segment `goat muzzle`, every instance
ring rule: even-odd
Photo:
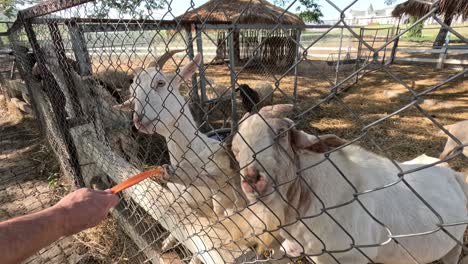
[[[255,167],[249,166],[244,171],[241,183],[243,190],[247,193],[252,193],[256,192],[261,195],[262,194],[266,192],[267,186],[267,180],[265,176],[260,174],[260,173]]]

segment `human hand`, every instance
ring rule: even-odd
[[[110,190],[102,191],[85,188],[81,188],[67,195],[55,205],[53,206],[53,210],[57,210],[61,220],[64,235],[68,235],[73,234],[94,226],[105,219],[110,209],[118,203],[118,196],[112,193]]]

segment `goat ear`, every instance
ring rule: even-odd
[[[308,134],[303,131],[292,129],[292,143],[295,148],[307,150],[318,153],[324,153],[332,149],[337,148],[347,143],[347,141],[338,137],[338,136],[332,134],[322,135],[317,137],[313,135]]]
[[[133,98],[131,98],[125,101],[121,104],[117,105],[114,105],[112,108],[116,110],[124,111],[125,112],[129,112],[133,111],[134,107],[134,105]]]
[[[258,113],[264,117],[273,118],[282,118],[286,116],[292,112],[293,108],[294,108],[292,104],[278,104],[274,105],[271,105],[262,107]]]
[[[201,63],[202,61],[202,57],[201,53],[198,53],[191,62],[184,67],[180,72],[178,77],[178,81],[180,82],[183,80],[184,80],[188,81],[195,72]]]

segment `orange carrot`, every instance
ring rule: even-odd
[[[161,167],[156,167],[158,168],[151,169],[138,174],[118,184],[111,188],[112,193],[117,193],[134,185],[142,181],[147,178],[155,176],[158,177],[162,177],[163,175],[163,168]]]

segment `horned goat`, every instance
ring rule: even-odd
[[[224,184],[226,189],[222,189],[215,194],[210,189],[199,184],[195,187],[190,187],[186,190],[185,186],[193,185],[194,175],[198,175],[203,169],[208,170],[210,175],[217,175],[225,181],[236,176],[236,172],[231,167],[230,158],[217,140],[208,138],[205,134],[198,133],[195,122],[183,97],[178,90],[180,83],[190,78],[201,61],[201,54],[183,68],[179,75],[161,73],[161,70],[168,59],[181,50],[174,50],[160,57],[156,67],[147,69],[137,73],[134,81],[130,88],[133,97],[117,107],[123,110],[134,111],[133,123],[140,132],[148,134],[157,133],[165,137],[169,149],[171,164],[176,166],[184,161],[189,165],[178,171],[177,180],[177,184],[170,183],[168,186],[173,192],[182,194],[182,198],[195,208],[201,207],[204,201],[208,201],[213,197],[212,209],[218,216],[225,215],[225,208],[234,208],[235,195],[232,188]],[[205,205],[203,212],[209,215],[211,206]]]
[[[256,209],[259,215],[254,215],[251,208],[246,209],[245,204],[246,200],[240,188],[240,184],[237,170],[233,168],[231,157],[219,141],[209,138],[205,135],[198,132],[187,104],[179,91],[179,85],[192,76],[201,60],[200,53],[176,75],[172,74],[165,74],[161,72],[165,62],[179,49],[163,55],[158,61],[157,67],[148,69],[136,74],[136,78],[131,87],[133,97],[115,108],[134,112],[133,121],[139,131],[150,134],[155,133],[161,134],[166,138],[172,166],[168,166],[168,174],[165,180],[169,181],[168,186],[177,196],[181,196],[193,209],[200,208],[200,202],[213,200],[213,209],[205,207],[202,210],[204,216],[210,215],[209,211],[214,209],[216,216],[224,218],[221,229],[231,235],[231,241],[242,240],[249,237],[249,243],[257,244],[257,253],[262,254],[265,249],[264,244],[272,243],[274,238],[268,233],[261,235],[266,226],[260,218],[274,218],[274,213],[268,210]],[[171,241],[165,240],[165,249]],[[257,203],[252,208],[258,208]]]
[[[466,120],[457,123],[445,126],[443,127],[446,129],[454,136],[463,144],[465,144],[465,146],[463,149],[462,155],[465,155],[466,158],[468,158],[468,146],[466,146],[467,143],[468,145],[468,120]],[[451,153],[452,153],[455,148],[459,146],[453,139],[449,136],[443,151],[440,156],[440,159],[444,159]]]
[[[350,143],[334,135],[313,136],[294,128],[294,122],[282,116],[292,110],[292,105],[277,105],[262,108],[259,113],[244,117],[233,140],[232,149],[241,169],[241,187],[250,201],[259,199],[281,219],[280,236],[286,239],[284,250],[292,255],[307,254],[316,263],[409,263],[413,262],[428,263],[442,258],[445,263],[456,264],[462,247],[442,230],[439,224],[463,221],[467,218],[467,189],[463,181],[463,175],[447,168],[435,166],[403,175],[391,161]],[[455,238],[462,241],[466,225],[462,224],[443,228]],[[423,165],[398,163],[403,172],[413,170]],[[409,186],[433,208],[437,215],[418,198]],[[324,250],[337,252],[332,254],[323,254]],[[377,188],[381,190],[370,191]]]

